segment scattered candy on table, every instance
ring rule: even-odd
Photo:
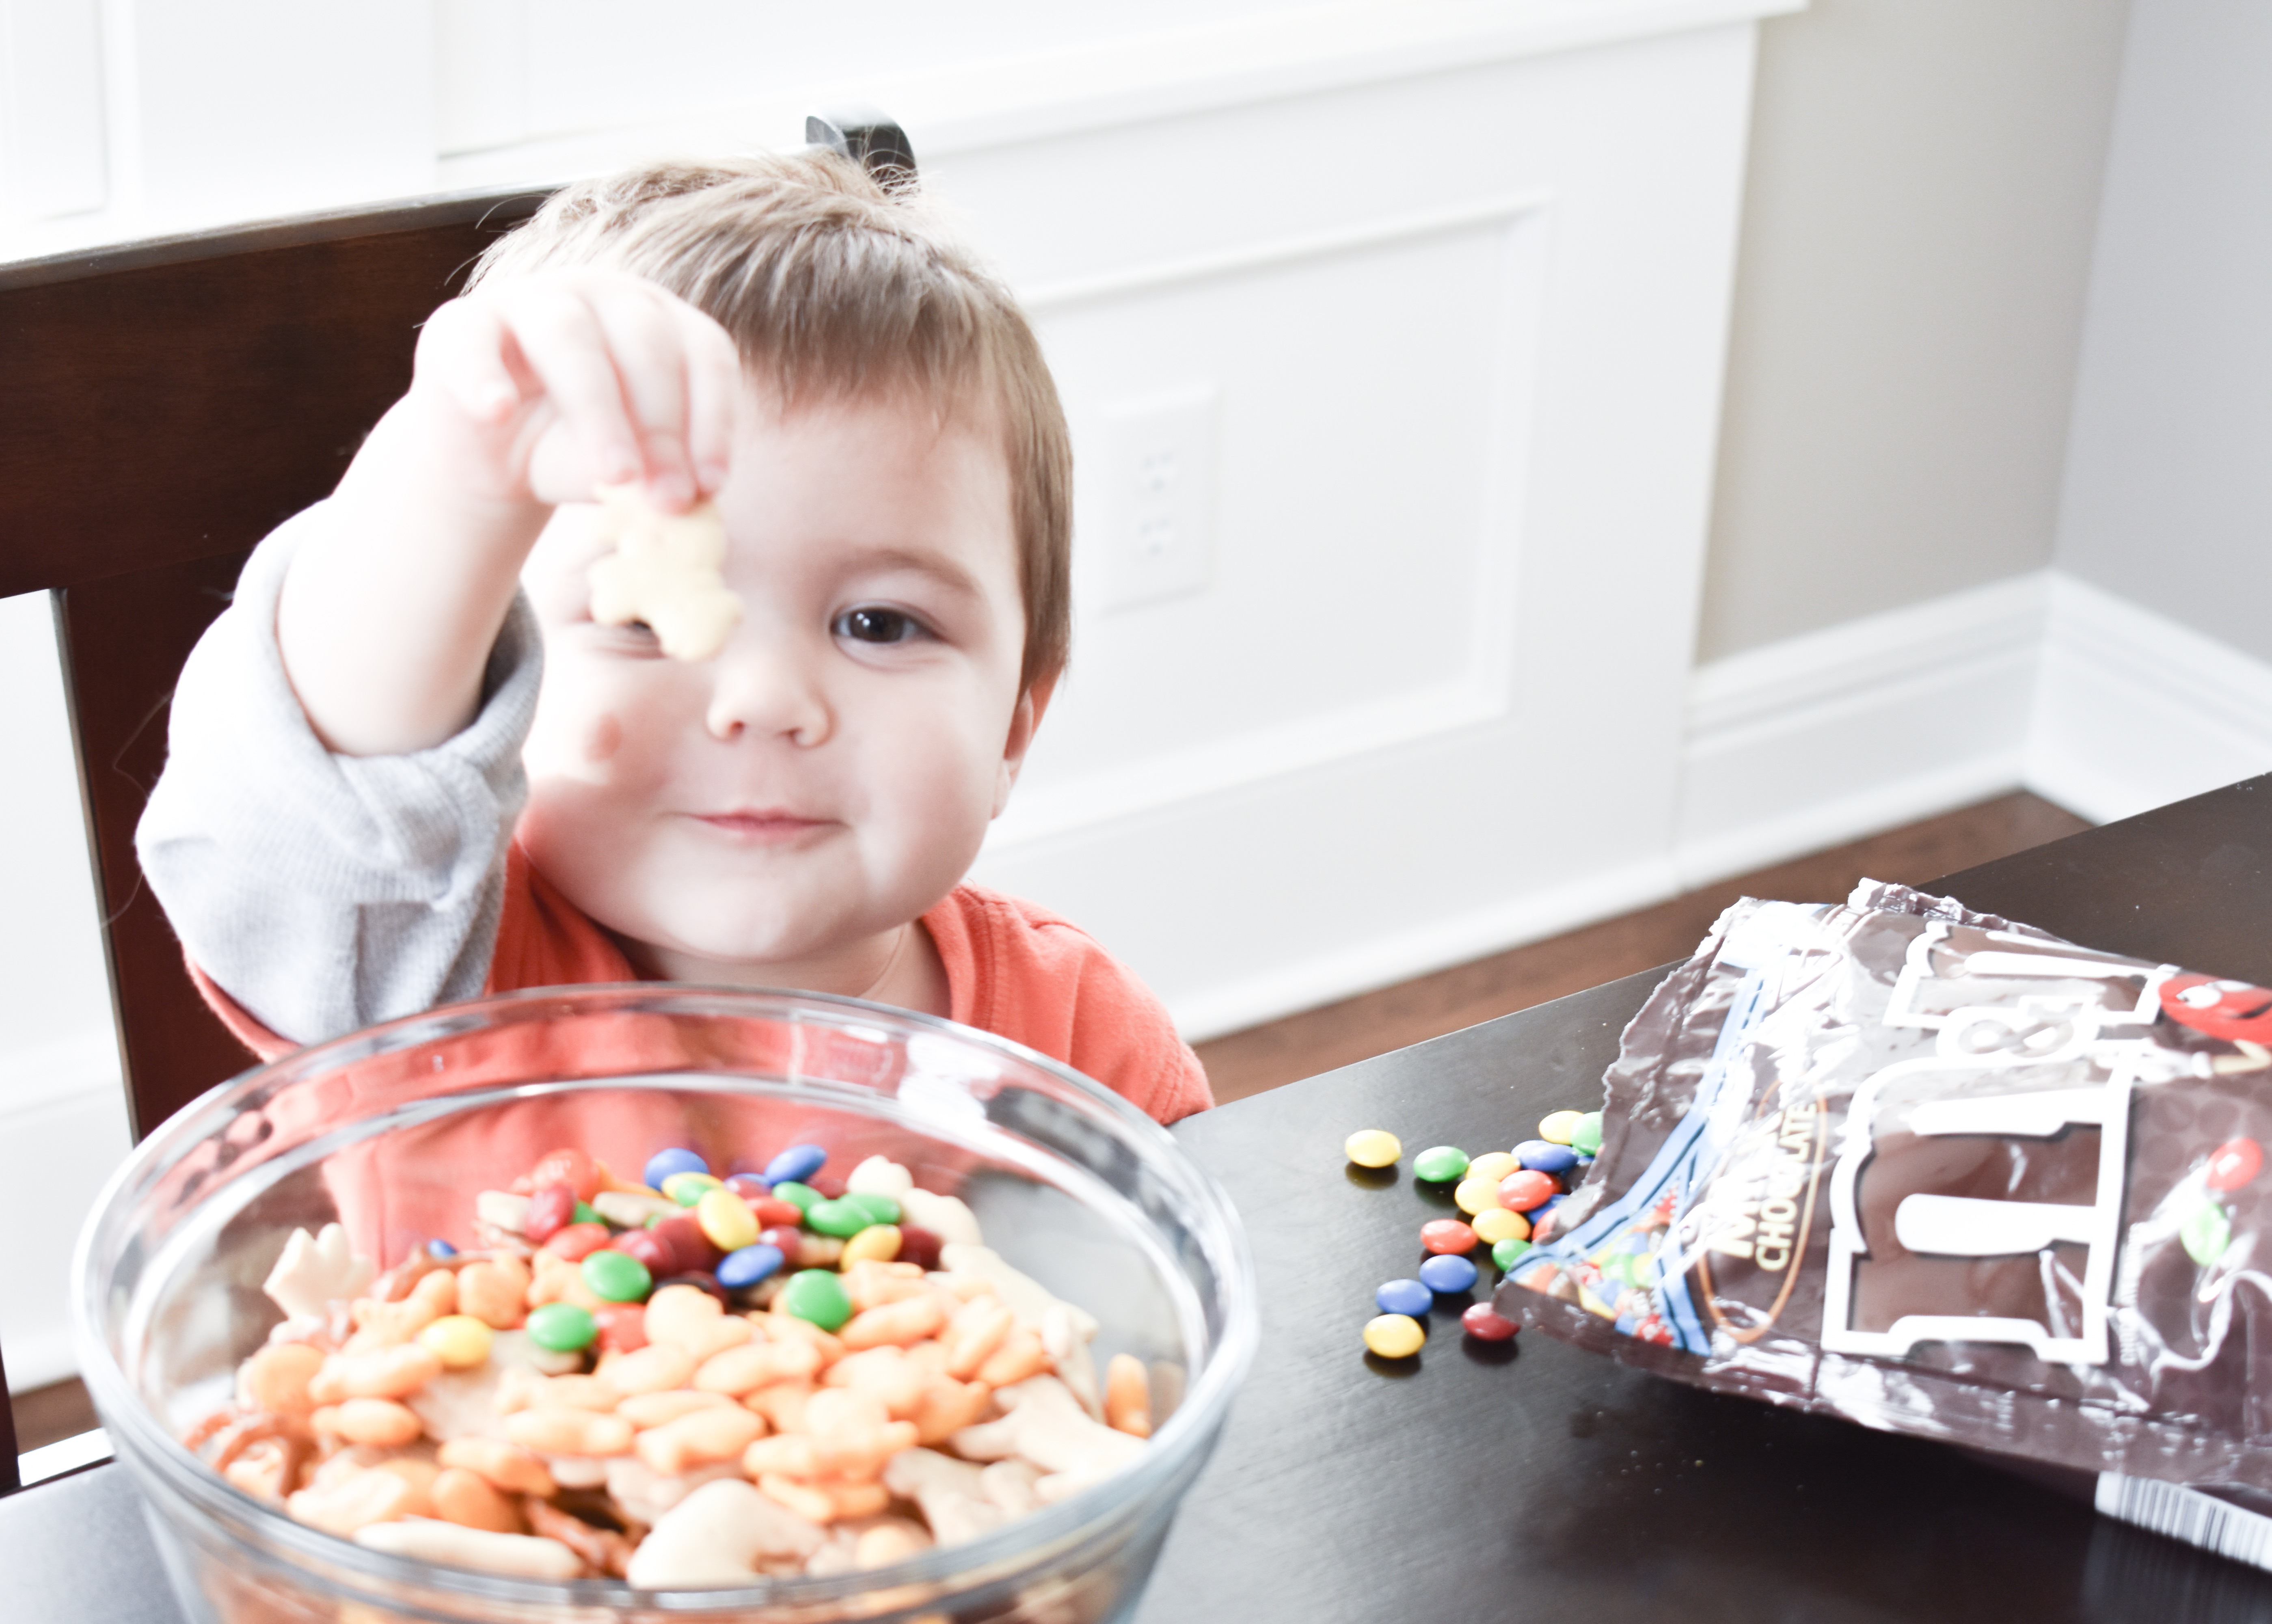
[[[1387,1280],[1375,1291],[1376,1314],[1364,1327],[1364,1345],[1377,1357],[1398,1360],[1418,1353],[1426,1341],[1425,1318],[1441,1297],[1457,1297],[1473,1291],[1481,1276],[1471,1253],[1486,1246],[1493,1266],[1504,1276],[1524,1255],[1598,1152],[1602,1141],[1602,1113],[1566,1110],[1551,1112],[1538,1123],[1538,1138],[1471,1157],[1456,1146],[1433,1145],[1413,1157],[1413,1176],[1424,1185],[1450,1186],[1453,1202],[1468,1219],[1436,1218],[1421,1225],[1419,1277]],[[2256,1175],[2262,1156],[2253,1141],[2237,1141],[2220,1149],[2203,1174],[2204,1206],[2194,1215],[2202,1246],[2225,1244],[2223,1234],[2210,1234],[2224,1210],[2207,1192],[2232,1188]],[[1364,1129],[1350,1134],[1342,1147],[1349,1163],[1374,1169],[1392,1165],[1401,1156],[1401,1141],[1384,1129]],[[1462,1332],[1480,1343],[1507,1343],[1520,1327],[1484,1301],[1469,1304],[1460,1314]]]

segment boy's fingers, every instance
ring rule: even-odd
[[[475,422],[495,423],[508,416],[524,398],[525,382],[512,369],[518,350],[492,311],[454,300],[437,310],[422,328],[416,349],[416,368]]]
[[[653,497],[669,506],[682,506],[696,498],[699,486],[688,453],[688,358],[685,339],[670,307],[644,287],[603,286],[594,289],[590,307],[603,332],[637,440],[642,475]]]
[[[564,288],[548,288],[517,302],[509,324],[527,364],[541,381],[557,414],[587,451],[594,483],[615,483],[638,477],[643,471],[640,442],[608,348],[609,335],[587,302]]]
[[[717,323],[691,308],[682,311],[686,355],[686,443],[701,492],[714,495],[725,483],[729,467],[736,413],[741,400],[741,370],[738,353],[733,341]]]

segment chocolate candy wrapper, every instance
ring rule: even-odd
[[[1497,1291],[1496,1307],[1556,1336],[1694,1384],[2086,1471],[2272,1491],[2272,1188],[2259,1147],[2272,1135],[2272,992],[2088,949],[1908,888],[1865,881],[1843,906],[1739,902],[1634,1016],[1606,1079],[1605,1141],[1595,1165]]]

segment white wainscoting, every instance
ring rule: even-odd
[[[1007,198],[1058,185],[1052,239],[1005,231],[996,246],[1035,315],[1074,423],[1077,466],[1095,466],[1095,433],[1123,400],[1209,388],[1219,403],[1213,574],[1204,591],[1109,614],[1079,609],[1074,666],[976,877],[1062,910],[1137,967],[1195,1037],[1230,1029],[1659,896],[1670,888],[1680,734],[1699,587],[1753,57],[1749,22],[1366,83],[1252,108],[1180,116],[1138,143],[1120,130],[951,157],[938,173],[978,220],[1024,222]]]
[[[2096,822],[2115,820],[2272,769],[2272,665],[2066,573],[2052,577],[2040,677],[2027,747],[2025,780],[2038,793]]]
[[[2021,783],[2049,581],[2040,572],[1780,642],[1700,666],[1691,678],[1675,862],[1683,886],[1698,886],[2006,791]]]

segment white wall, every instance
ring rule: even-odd
[[[1818,0],[1806,11],[1765,25],[1700,653],[1714,659],[2038,568],[2050,560],[2086,279],[2126,13],[2123,0]]]
[[[2062,569],[2261,660],[2272,656],[2272,8],[2223,0],[2135,0],[2093,272],[2057,551]]]

